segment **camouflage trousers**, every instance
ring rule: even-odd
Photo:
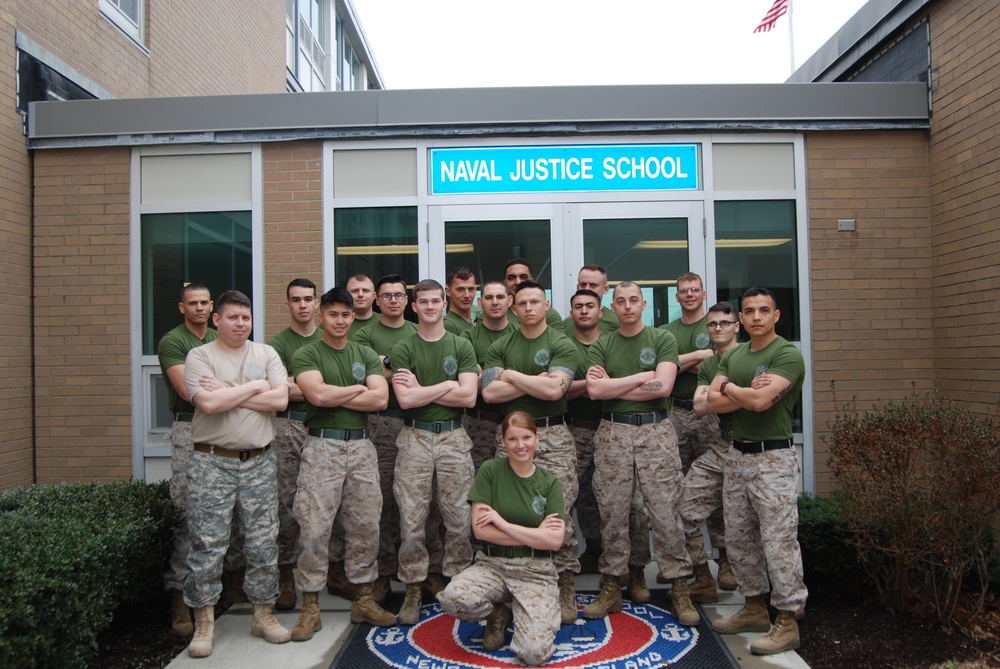
[[[695,461],[703,455],[714,449],[720,455],[726,451],[730,445],[720,439],[719,417],[715,415],[698,416],[694,411],[672,406],[669,417],[678,438],[678,451],[681,459],[682,473],[686,476]],[[706,519],[709,536],[712,546],[718,548],[725,546],[725,530],[724,517],[721,506],[721,488],[719,494],[719,503]],[[701,540],[701,551],[704,552],[704,541]]]
[[[628,531],[628,516],[637,485],[645,501],[647,512],[652,525],[653,551],[661,575],[668,579],[691,575],[691,562],[686,550],[679,510],[682,477],[673,426],[667,421],[639,426],[616,423],[603,420],[595,434],[595,468],[593,484],[601,516],[603,547],[599,568],[602,574],[622,576],[628,573],[630,546]]]
[[[534,459],[534,463],[550,472],[559,482],[564,496],[565,537],[562,547],[552,558],[558,572],[570,571],[574,573],[580,573],[580,565],[578,557],[578,542],[576,536],[576,526],[569,514],[576,502],[579,486],[577,476],[576,443],[567,425],[538,427],[538,439]],[[496,426],[496,433],[497,457],[507,457],[506,449],[501,444],[500,426]]]
[[[525,663],[533,666],[545,662],[554,652],[554,638],[561,626],[556,567],[550,560],[537,558],[503,558],[487,556],[480,551],[474,564],[453,578],[443,592],[437,596],[444,612],[461,620],[474,623],[485,619],[492,609],[493,604],[511,602],[514,630],[510,650]]]
[[[713,548],[725,549],[724,533],[719,536],[718,529],[724,530],[724,525],[712,532],[712,519],[722,515],[722,497],[724,473],[724,458],[714,449],[709,449],[694,461],[684,478],[680,512],[686,537],[686,545],[693,564],[698,565],[707,563],[708,557],[700,525],[707,520]]]
[[[294,516],[293,507],[297,487],[302,447],[308,435],[302,421],[278,417],[276,421],[276,437],[271,443],[277,459],[278,509],[279,531],[278,536],[279,564],[295,564],[297,559],[299,526]]]
[[[398,508],[393,489],[395,465],[398,453],[396,441],[403,426],[403,418],[371,413],[368,416],[368,425],[372,443],[377,454],[377,460],[379,483],[382,499],[379,527],[378,576],[395,575],[398,570],[398,553],[400,542],[400,520]]]
[[[498,423],[470,416],[465,414],[462,419],[462,423],[473,444],[471,456],[476,473],[485,461],[493,457],[500,445],[498,441]]]
[[[244,535],[243,555],[247,565],[243,588],[250,602],[256,604],[274,604],[278,594],[278,555],[277,544],[278,524],[277,465],[273,449],[261,455],[245,461],[198,452],[193,453],[188,468],[188,502],[187,515],[191,544],[188,560],[191,572],[184,586],[184,601],[192,608],[214,605],[220,597],[223,559],[230,542],[231,524],[235,510]]]
[[[398,560],[398,577],[405,584],[419,583],[426,579],[430,562],[426,538],[429,527],[428,520],[436,489],[439,510],[445,530],[444,553],[441,569],[445,576],[454,576],[471,563],[471,508],[467,499],[474,475],[470,452],[473,445],[463,428],[437,433],[404,426],[397,440],[398,453],[395,467],[393,488],[400,515],[401,544]]]
[[[726,453],[723,498],[726,521],[726,538],[727,552],[740,590],[746,597],[771,592],[771,605],[780,610],[796,610],[805,605],[808,592],[803,582],[803,571],[800,548],[797,538],[798,514],[797,506],[799,469],[796,448],[787,448],[746,455],[733,448]]]
[[[586,428],[569,426],[577,447],[577,476],[579,483],[579,490],[575,505],[578,523],[582,535],[587,542],[601,540],[600,515],[592,484],[594,469],[594,439],[595,431]],[[651,559],[648,518],[641,494],[637,488],[633,497],[629,518],[630,552],[629,567],[644,567]]]
[[[181,510],[186,512],[188,504],[188,470],[193,450],[193,441],[191,435],[191,423],[187,421],[174,421],[170,435],[171,448],[171,467],[170,496],[174,504]],[[190,549],[190,540],[187,522],[185,518],[174,531],[173,544],[166,573],[164,575],[164,585],[167,590],[183,591],[185,582],[190,572],[187,562],[187,556]]]
[[[372,583],[377,575],[376,563],[379,545],[378,522],[382,506],[375,447],[369,439],[349,440],[325,439],[309,436],[303,447],[294,512],[300,526],[299,557],[295,576],[296,588],[302,592],[318,592],[326,585],[329,560],[329,546],[334,520],[339,510],[345,533],[345,574],[352,583]]]

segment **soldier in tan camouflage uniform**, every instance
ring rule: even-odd
[[[377,576],[376,562],[379,544],[378,526],[382,503],[378,480],[377,457],[367,429],[367,413],[384,409],[388,401],[388,386],[382,374],[382,363],[373,350],[347,339],[354,317],[352,296],[343,288],[333,288],[322,296],[320,305],[321,339],[300,349],[292,359],[295,378],[308,402],[305,422],[309,436],[303,447],[294,512],[300,526],[300,555],[295,575],[297,588],[304,594],[301,613],[292,631],[292,640],[307,641],[322,627],[318,605],[318,593],[326,582],[329,557],[329,545],[334,519],[341,508],[346,544],[345,570],[348,579],[356,585],[350,620],[381,626],[393,625],[396,620],[372,599],[372,584]]]
[[[505,417],[502,426],[502,440],[507,456],[486,462],[479,472],[468,496],[472,506],[472,528],[475,535],[484,545],[474,564],[455,577],[438,598],[443,611],[468,622],[488,621],[482,644],[485,650],[498,650],[505,644],[507,627],[514,622],[511,650],[523,663],[534,666],[544,663],[554,653],[554,637],[560,626],[560,619],[556,570],[550,556],[562,546],[565,529],[563,518],[564,505],[558,479],[532,461],[539,438],[534,420],[526,412],[515,411]]]
[[[797,538],[798,457],[792,439],[792,411],[804,383],[805,367],[801,351],[774,331],[780,315],[773,292],[757,287],[746,290],[741,301],[740,320],[751,341],[726,353],[708,392],[708,408],[715,413],[734,412],[732,448],[726,454],[723,490],[727,543],[739,588],[746,598],[745,606],[733,616],[713,622],[713,628],[721,633],[766,631],[768,635],[751,643],[752,654],[772,654],[798,648],[800,643],[796,613],[805,606],[807,590],[803,582],[801,553]],[[768,589],[778,614],[771,625],[766,603]]]

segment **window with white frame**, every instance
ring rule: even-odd
[[[99,11],[119,28],[140,45],[143,44],[144,32],[144,8],[145,0],[99,0]]]
[[[286,68],[297,84],[296,89],[309,92],[330,90],[327,84],[329,41],[329,16],[334,12],[331,0],[286,0]]]

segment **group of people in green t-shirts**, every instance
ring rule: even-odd
[[[622,280],[611,293],[611,309],[601,306],[610,288],[603,267],[583,266],[565,321],[552,308],[527,259],[512,258],[500,280],[478,284],[471,269],[449,270],[444,286],[431,278],[409,287],[400,275],[356,276],[320,296],[307,278],[292,281],[285,292],[291,325],[268,341],[286,371],[288,406],[277,413],[270,454],[275,460],[274,565],[262,569],[259,554],[247,555],[247,577],[260,581],[251,600],[256,606],[291,609],[302,594],[301,613],[291,632],[279,635],[264,618],[251,631],[274,643],[309,640],[322,626],[317,596],[322,588],[352,598],[351,620],[383,626],[419,624],[425,595],[439,602],[446,613],[467,621],[485,620],[484,649],[503,648],[512,621],[511,651],[527,664],[540,665],[552,655],[559,625],[622,611],[624,586],[635,604],[651,601],[643,572],[651,557],[657,561],[657,580],[669,583],[672,612],[680,625],[700,624],[696,603],[717,600],[717,588],[742,590],[747,603],[736,615],[712,623],[721,633],[767,632],[750,646],[753,653],[768,654],[799,647],[796,619],[803,614],[806,595],[796,534],[797,453],[792,442],[791,411],[803,385],[804,365],[797,349],[774,332],[780,313],[772,292],[751,287],[737,309],[725,301],[708,308],[702,278],[687,272],[676,281],[681,318],[657,329],[642,323],[646,303],[638,284]],[[166,585],[185,594],[174,599],[174,631],[191,634],[189,605],[200,611],[220,593],[210,586],[193,599],[175,573]],[[186,563],[199,568],[198,583],[218,581],[222,559],[198,557],[203,538],[191,536]],[[177,405],[174,450],[187,459],[200,434],[185,434],[184,420],[205,410],[195,401],[188,412]],[[601,573],[601,592],[585,606],[577,606],[574,575],[591,569]],[[161,364],[171,385],[177,370],[183,333],[172,332],[161,343]],[[211,653],[211,633],[196,614],[191,655]],[[395,577],[406,587],[403,603],[396,615],[383,609]],[[699,526],[706,520],[719,567],[713,577]],[[211,337],[190,327],[183,297],[188,353]],[[767,594],[778,615],[772,624],[767,607]],[[581,555],[574,516],[586,543]],[[750,342],[736,342],[741,323]],[[200,451],[215,458],[224,447]],[[417,322],[405,318],[409,303]]]

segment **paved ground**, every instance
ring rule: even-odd
[[[349,619],[350,603],[338,597],[329,596],[323,591],[320,597],[323,627],[309,642],[274,645],[250,636],[251,613],[249,604],[240,604],[232,607],[216,621],[215,647],[211,657],[197,660],[188,657],[186,651],[169,664],[167,669],[231,669],[248,666],[280,667],[284,669],[327,669],[351,626]],[[762,634],[724,635],[727,645],[742,669],[808,669],[808,665],[794,651],[768,657],[753,656],[749,650],[750,643]],[[737,593],[720,593],[719,604],[702,606],[711,620],[731,615],[739,609],[744,599]],[[599,590],[598,575],[577,577],[577,590]],[[275,617],[290,630],[298,616],[298,610],[284,613],[278,612]],[[647,582],[652,587],[664,587],[655,585],[655,566],[647,566]],[[400,584],[393,583],[394,590],[401,590]]]

